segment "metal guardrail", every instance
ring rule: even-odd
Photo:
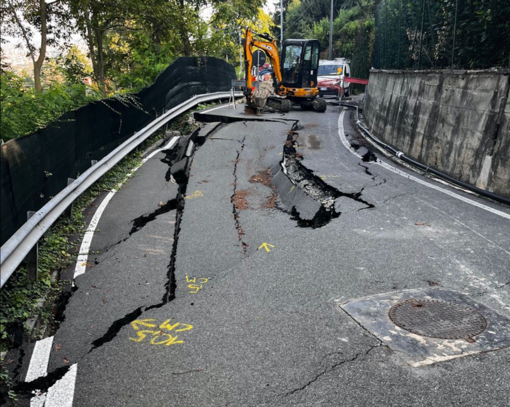
[[[70,205],[97,180],[112,168],[123,158],[170,120],[201,103],[209,102],[221,99],[228,99],[232,96],[232,92],[218,92],[198,95],[169,110],[136,133],[113,151],[91,167],[60,192],[38,211],[32,215],[0,249],[0,288],[4,285],[19,265],[36,245],[40,239],[49,228]],[[242,97],[242,92],[235,92],[234,97]]]

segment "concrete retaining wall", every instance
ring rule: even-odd
[[[416,160],[463,181],[510,198],[510,101],[509,97],[510,81],[510,72],[480,71],[388,71],[372,70],[366,96],[364,115],[364,121],[377,137]]]

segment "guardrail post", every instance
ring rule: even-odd
[[[68,207],[64,212],[64,215],[68,218],[70,219],[72,215],[73,206],[74,204],[74,200],[73,203],[70,205]],[[76,180],[72,178],[68,178],[67,181],[67,186],[68,186],[74,182]]]
[[[28,280],[31,282],[38,282],[38,241],[25,258],[27,266],[27,270]],[[36,212],[34,211],[27,211],[27,220],[31,218]]]

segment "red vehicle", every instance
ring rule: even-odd
[[[337,58],[333,60],[319,60],[318,77],[319,96],[331,96],[340,97],[341,95],[346,96],[350,95],[349,83],[344,81],[345,77],[350,77],[350,67],[349,63],[350,61],[344,58]]]

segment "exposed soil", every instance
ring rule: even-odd
[[[247,190],[236,190],[236,191],[233,197],[232,196],[232,201],[234,205],[237,210],[245,210],[249,208],[248,201],[247,203],[246,196],[250,195],[250,192]]]
[[[271,193],[266,202],[261,207],[267,209],[276,208],[277,202],[277,192],[275,187],[272,182],[271,171],[270,169],[266,169],[258,172],[257,174],[252,176],[249,181],[251,183],[260,183],[271,189]]]
[[[251,183],[260,183],[268,187],[271,187],[272,183],[270,172],[272,170],[268,169],[267,170],[263,170],[258,172],[257,174],[252,176],[249,181]]]

